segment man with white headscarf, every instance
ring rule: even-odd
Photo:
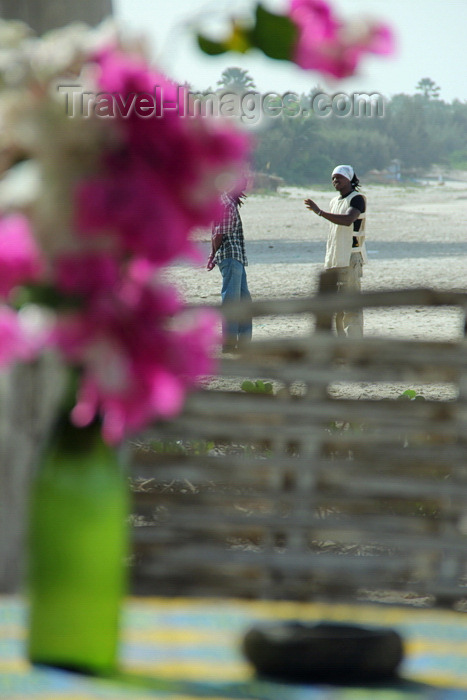
[[[305,206],[319,216],[325,218],[330,224],[326,250],[325,263],[325,269],[336,269],[338,273],[338,291],[360,291],[361,287],[362,267],[367,260],[364,229],[365,229],[366,199],[358,190],[359,181],[351,165],[338,165],[333,171],[331,176],[333,185],[339,194],[330,201],[330,212],[322,210],[312,199],[305,199]],[[363,337],[363,312],[343,312],[336,313],[336,329],[338,334],[353,337]]]

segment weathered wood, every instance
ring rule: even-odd
[[[336,270],[327,270],[320,275],[319,284],[319,289],[318,289],[320,296],[324,294],[336,294],[338,279],[338,274]],[[316,331],[331,331],[333,316],[331,313],[325,312],[316,314]]]
[[[231,389],[193,393],[178,420],[151,426],[133,450],[133,475],[135,479],[134,588],[141,593],[238,595],[276,598],[349,597],[364,589],[397,589],[429,596],[438,604],[450,604],[467,595],[467,403],[465,399],[467,359],[466,342],[425,342],[371,337],[360,340],[342,339],[329,332],[329,319],[339,307],[455,306],[465,315],[467,294],[418,289],[342,296],[322,292],[308,299],[255,302],[226,309],[230,317],[309,313],[320,320],[308,337],[255,341],[241,357],[222,361],[220,374]],[[451,401],[416,401],[333,399],[328,389],[337,382],[395,382],[409,384],[443,383],[452,389]],[[271,380],[278,391],[276,396],[240,392],[240,381],[245,378]],[[181,454],[164,454],[164,445],[180,446]]]
[[[250,303],[233,303],[223,309],[226,318],[233,319],[273,315],[283,315],[309,313],[314,315],[346,310],[357,310],[363,308],[382,308],[432,306],[448,306],[457,307],[463,312],[467,306],[467,294],[451,291],[439,291],[428,288],[416,288],[414,289],[400,289],[384,291],[366,292],[361,294],[353,293],[342,295],[311,296],[298,299],[281,299],[254,301]]]

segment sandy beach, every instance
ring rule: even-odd
[[[362,291],[418,287],[427,287],[440,290],[467,291],[467,239],[464,223],[467,219],[467,181],[446,181],[441,187],[436,181],[413,186],[371,185],[361,187],[368,200],[367,223],[366,227],[368,258],[362,282]],[[327,209],[334,190],[290,187],[284,187],[276,193],[265,195],[251,194],[241,209],[249,264],[247,270],[250,290],[254,299],[267,299],[306,296],[315,292],[323,264],[328,226],[327,222],[308,211],[302,200],[311,196],[323,209]],[[365,334],[415,339],[454,340],[462,336],[464,319],[456,309],[409,308],[404,310],[367,311],[365,315]],[[179,264],[169,272],[188,302],[196,304],[218,304],[220,299],[221,276],[217,268],[208,273],[203,266]],[[257,320],[253,332],[255,338],[282,335],[290,336],[309,332],[310,326],[307,319],[275,317]],[[210,243],[210,231],[199,231],[197,235],[203,256],[207,259]],[[437,398],[448,398],[452,390],[447,387],[432,388]],[[371,389],[360,387],[363,396],[371,395]],[[388,393],[398,395],[400,387],[395,387]]]

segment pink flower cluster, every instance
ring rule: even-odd
[[[89,301],[80,311],[61,316],[55,330],[55,342],[69,363],[83,368],[82,381],[72,419],[77,426],[86,425],[97,415],[103,415],[103,436],[110,443],[117,443],[128,433],[142,428],[151,420],[160,417],[167,418],[180,410],[187,389],[193,386],[200,374],[205,374],[212,370],[212,351],[216,340],[215,327],[216,318],[207,311],[183,318],[183,306],[174,293],[174,288],[151,284],[144,275],[130,274],[106,293],[102,290],[90,296]]]
[[[99,236],[103,230],[112,231],[123,253],[144,257],[159,267],[181,255],[196,255],[187,237],[193,227],[209,225],[220,213],[219,196],[223,181],[235,182],[248,150],[248,140],[246,135],[214,120],[184,118],[165,109],[163,118],[142,119],[134,112],[116,121],[120,137],[115,148],[102,154],[99,172],[81,184],[77,191],[77,229],[83,237]],[[98,87],[101,92],[126,96],[134,94],[154,96],[156,85],[165,103],[177,104],[177,87],[162,75],[149,69],[143,62],[111,50],[98,55]]]
[[[207,225],[219,215],[221,189],[242,177],[250,143],[245,135],[217,121],[204,118],[187,119],[165,112],[162,118],[146,120],[133,115],[99,121],[105,133],[93,170],[74,185],[71,195],[73,245],[60,254],[48,257],[35,243],[34,219],[19,213],[0,219],[0,293],[6,302],[17,303],[19,287],[28,285],[29,299],[39,304],[52,297],[53,322],[49,333],[40,330],[42,346],[24,333],[17,312],[5,304],[0,310],[0,364],[31,359],[32,347],[38,352],[51,345],[60,352],[66,364],[80,372],[80,385],[72,419],[77,426],[85,426],[98,416],[103,420],[103,437],[113,445],[156,418],[173,416],[180,409],[187,390],[203,375],[213,371],[213,352],[217,339],[218,317],[211,312],[188,313],[173,286],[159,282],[159,270],[177,257],[197,254],[189,238],[194,227]],[[163,86],[165,101],[178,89],[142,61],[115,48],[100,52],[92,61],[96,77],[96,90],[114,92],[125,97],[133,92],[154,92],[154,85]]]
[[[39,279],[43,268],[40,252],[35,242],[34,236],[27,218],[20,214],[11,214],[0,219],[0,297],[6,299],[13,288],[22,283]]]
[[[313,69],[337,78],[344,78],[354,74],[363,55],[369,53],[385,55],[393,53],[394,47],[393,34],[388,26],[382,23],[369,21],[345,22],[337,18],[325,0],[290,0],[289,16],[298,28],[298,40],[295,48],[294,61],[300,68]]]

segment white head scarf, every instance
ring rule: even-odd
[[[332,178],[335,174],[339,174],[345,177],[350,181],[351,181],[354,176],[354,170],[352,166],[348,165],[339,165],[334,168],[334,169],[331,176]]]

